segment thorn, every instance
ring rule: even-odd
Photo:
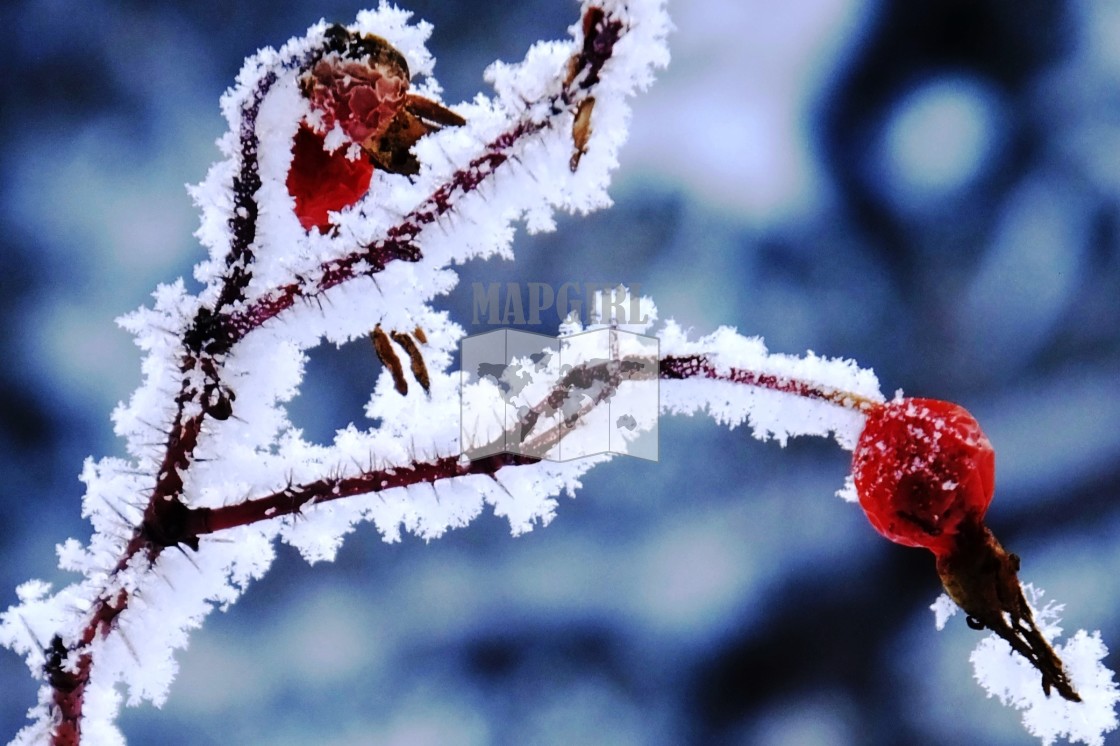
[[[118,624],[116,630],[120,636],[122,641],[137,664],[142,666],[143,664],[134,647],[125,633],[123,627]]]
[[[492,472],[487,475],[510,497],[514,499],[514,496],[509,490],[498,478],[496,472]]]
[[[127,518],[113,503],[109,503],[107,499],[104,503],[120,520],[125,525],[131,527],[134,525],[132,521]]]
[[[187,553],[185,549],[180,545],[176,543],[175,547],[190,563],[197,570],[201,573],[201,569],[200,567],[191,555]],[[195,540],[197,543],[197,538]]]
[[[18,615],[21,623],[29,635],[35,642],[37,647],[40,651],[44,650],[47,646],[38,636],[27,621],[23,614]]]
[[[168,587],[175,591],[177,590],[173,584],[170,580],[166,573],[159,572],[155,574],[168,585]]]

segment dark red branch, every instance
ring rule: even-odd
[[[258,209],[256,194],[262,185],[259,173],[258,155],[259,141],[256,131],[256,121],[265,96],[276,82],[278,75],[274,72],[268,72],[258,83],[252,99],[242,110],[239,138],[241,144],[239,173],[233,178],[233,208],[228,222],[232,236],[230,248],[225,260],[227,272],[220,295],[215,305],[221,309],[242,298],[244,290],[251,278],[251,264],[254,258],[252,247],[255,240]]]
[[[493,475],[503,467],[537,463],[541,459],[513,454],[498,454],[464,464],[457,456],[447,456],[431,462],[416,463],[409,466],[373,470],[349,477],[325,478],[297,486],[291,486],[266,496],[219,508],[190,508],[185,525],[186,532],[196,537],[239,526],[251,525],[258,522],[301,512],[305,507],[348,497],[471,475]]]
[[[215,334],[214,320],[225,308],[244,299],[244,292],[251,279],[259,209],[256,197],[262,183],[259,173],[259,138],[256,131],[257,120],[261,105],[279,77],[276,70],[271,70],[261,77],[247,102],[242,105],[239,127],[239,167],[232,184],[233,206],[228,220],[231,236],[229,249],[225,258],[226,272],[221,281],[221,290],[213,308],[204,307],[199,310],[191,326],[184,335],[185,346],[193,353],[221,354],[229,350],[228,342]],[[279,64],[279,69],[308,68],[338,41],[329,35],[324,44],[301,56],[290,57]]]
[[[182,536],[182,525],[186,508],[179,496],[183,486],[181,471],[188,467],[201,429],[202,417],[183,418],[184,404],[197,394],[189,384],[189,378],[184,378],[183,387],[176,399],[177,413],[169,434],[164,458],[157,475],[157,482],[139,525],[126,545],[112,573],[114,577],[141,554],[149,564],[155,562],[163,549],[176,543],[175,535]],[[117,617],[128,607],[129,595],[122,590],[110,595],[108,591],[95,600],[78,639],[65,643],[56,635],[47,651],[46,674],[52,689],[56,723],[52,736],[53,746],[77,746],[80,742],[84,696],[93,661],[88,651],[78,657],[76,670],[68,670],[65,666],[69,651],[84,649],[97,638],[109,634]],[[197,549],[197,539],[185,542]]]
[[[343,498],[477,474],[493,475],[502,467],[538,463],[540,458],[517,454],[501,453],[465,463],[457,456],[447,456],[433,461],[367,471],[350,477],[325,478],[299,485],[293,485],[266,496],[219,508],[187,508],[180,524],[182,532],[179,541],[197,541],[198,537],[231,528],[298,513],[313,505]],[[666,357],[660,361],[660,377],[667,380],[705,378],[765,388],[865,412],[876,403],[858,395],[793,379],[741,369],[720,373],[704,355],[678,357]],[[642,360],[629,358],[612,365],[609,361],[579,366],[568,372],[546,401],[529,413],[530,418],[539,415],[538,409],[554,409],[560,404],[555,398],[564,396],[571,389],[590,389],[595,382],[612,383],[598,394],[592,405],[609,398],[621,379],[639,379],[650,375]]]
[[[256,301],[243,311],[226,317],[216,324],[212,333],[231,346],[251,331],[295,305],[298,301],[316,298],[331,288],[360,276],[370,276],[383,271],[391,261],[417,262],[423,257],[416,240],[423,229],[450,211],[461,197],[473,191],[509,158],[509,150],[522,138],[547,127],[547,123],[522,122],[515,128],[497,138],[487,146],[485,153],[457,172],[418,207],[387,232],[386,237],[344,257],[323,264],[319,269],[317,281],[310,282],[303,278],[279,288]]]
[[[810,383],[796,379],[751,370],[734,368],[722,373],[705,355],[669,356],[660,361],[660,377],[667,380],[679,380],[689,378],[702,378],[725,381],[764,388],[805,398],[826,401],[836,405],[862,412],[866,412],[879,404],[875,401],[854,393]]]

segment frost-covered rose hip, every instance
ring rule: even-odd
[[[979,523],[992,499],[994,487],[994,451],[975,419],[964,408],[950,402],[929,399],[903,398],[878,406],[870,412],[853,456],[853,477],[861,505],[873,526],[888,539],[904,545],[926,547],[941,557],[952,550],[956,535],[964,522]]]
[[[1006,551],[983,521],[994,492],[994,450],[974,418],[963,408],[951,402],[917,398],[900,398],[871,408],[853,456],[853,478],[860,502],[872,525],[885,537],[903,545],[928,548],[935,554],[937,572],[947,593],[966,612],[969,625],[977,629],[990,629],[1039,670],[1046,695],[1054,688],[1063,698],[1076,702],[1081,700],[1058,656],[1039,630],[1018,579],[1020,557]]]
[[[295,212],[305,230],[316,228],[324,234],[332,228],[327,213],[350,207],[367,193],[374,167],[387,173],[413,175],[419,172],[419,163],[410,150],[422,136],[446,126],[465,125],[464,118],[434,101],[409,92],[410,74],[405,57],[383,38],[369,34],[356,34],[337,24],[326,29],[326,51],[300,79],[300,89],[314,115],[304,121],[293,140],[293,161],[287,179],[288,190],[295,202]],[[326,135],[338,127],[346,143],[332,151],[325,148]],[[362,154],[353,159],[350,144],[359,147]]]

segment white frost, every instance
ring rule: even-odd
[[[935,626],[938,631],[943,630],[948,621],[959,609],[955,602],[946,594],[942,593],[930,607],[935,616]]]
[[[993,633],[982,639],[970,656],[976,679],[991,698],[996,697],[1005,705],[1022,710],[1022,722],[1027,731],[1047,745],[1063,738],[1071,742],[1098,746],[1104,743],[1104,734],[1115,730],[1118,724],[1115,709],[1120,693],[1112,673],[1102,662],[1108,651],[1097,632],[1078,631],[1062,643],[1055,642],[1061,634],[1060,617],[1063,607],[1051,601],[1039,607],[1044,591],[1024,583],[1024,593],[1033,611],[1037,625],[1064,664],[1074,688],[1083,699],[1080,703],[1070,702],[1054,693],[1047,697],[1041,686],[1039,672],[1025,659],[1013,651],[1008,643]],[[957,608],[947,595],[942,594],[932,606],[939,631]]]

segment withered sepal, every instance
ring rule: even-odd
[[[969,626],[978,629],[987,628],[1002,638],[1019,654],[1028,660],[1041,673],[1043,690],[1048,697],[1052,688],[1069,701],[1080,702],[1081,698],[1074,688],[1059,657],[1037,627],[1030,607],[1026,600],[1017,574],[1020,567],[1020,558],[1015,554],[1007,552],[989,529],[978,519],[962,523],[952,551],[940,556],[937,561],[937,570],[946,592],[967,615]]]

